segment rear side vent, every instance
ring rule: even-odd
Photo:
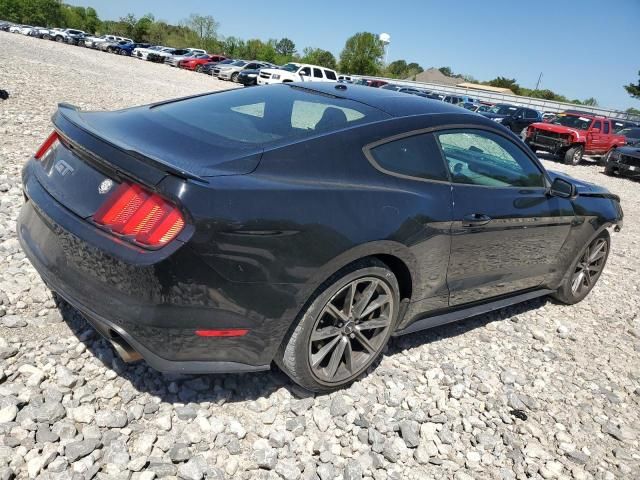
[[[146,248],[159,248],[165,245],[175,238],[182,230],[185,224],[184,219],[179,209],[156,193],[151,192],[136,184],[123,182],[106,200],[93,217],[95,223],[107,229],[112,233]]]

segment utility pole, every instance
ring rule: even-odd
[[[540,85],[543,74],[542,71],[539,75],[536,85],[535,90],[538,90]]]

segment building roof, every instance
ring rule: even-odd
[[[437,68],[431,67],[415,76],[415,81],[419,82],[432,83],[453,86],[457,85],[461,80],[461,78],[456,78],[445,75],[439,70]],[[413,76],[406,80],[414,80]]]
[[[461,83],[457,83],[456,86],[463,88],[473,89],[478,90],[491,92],[511,95],[515,95],[514,92],[507,88],[495,87],[487,85],[471,83],[469,82],[463,82]]]

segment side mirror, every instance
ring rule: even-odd
[[[576,187],[571,183],[561,178],[557,177],[553,181],[548,194],[561,198],[572,198],[576,196]]]
[[[595,134],[597,134],[601,132],[602,131],[598,128],[593,128],[590,133]]]

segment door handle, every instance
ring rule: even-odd
[[[487,216],[488,215],[475,213],[473,214],[468,214],[463,217],[462,226],[465,227],[475,227],[485,225],[491,221],[491,217]]]

